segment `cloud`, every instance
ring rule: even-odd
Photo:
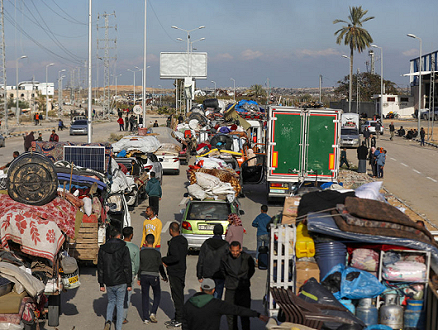
[[[401,53],[405,56],[412,57],[417,56],[418,58],[419,54],[419,50],[414,48],[403,52]]]
[[[326,48],[328,49],[318,50],[305,49],[297,50],[295,53],[296,56],[301,57],[309,57],[307,56],[314,57],[323,57],[336,55],[334,56],[341,55],[341,53],[340,52],[332,48]]]
[[[263,53],[259,51],[254,51],[250,49],[247,49],[241,53],[241,56],[243,60],[251,60],[262,57],[263,55]]]
[[[227,53],[221,53],[223,54],[219,54],[214,58],[217,60],[232,60],[233,58],[233,56],[231,54]]]

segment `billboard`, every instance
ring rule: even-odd
[[[180,79],[191,76],[196,79],[207,79],[207,52],[200,52],[190,53],[190,59],[186,52],[160,52],[160,79]],[[189,72],[189,58],[190,60],[190,75]]]

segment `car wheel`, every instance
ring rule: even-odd
[[[180,174],[180,170],[176,170],[176,175],[179,175]]]

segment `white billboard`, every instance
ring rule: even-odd
[[[192,77],[196,79],[207,79],[207,52],[196,52],[190,54],[190,66],[189,63],[189,58],[187,52],[160,52],[160,79],[181,79],[187,77]],[[190,67],[190,74],[189,71],[189,65]]]

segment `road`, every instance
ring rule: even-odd
[[[81,286],[77,289],[66,292],[62,294],[60,325],[57,329],[88,329],[94,326],[99,328],[104,326],[107,301],[107,295],[100,292],[95,267],[81,266],[80,271]],[[185,206],[180,204],[186,191],[187,180],[186,175],[187,166],[182,166],[179,175],[165,175],[163,182],[163,197],[161,201],[159,218],[163,221],[162,245],[161,254],[167,254],[167,241],[171,238],[167,232],[168,224],[175,220],[179,221],[181,217],[180,210]],[[265,194],[262,186],[251,186],[246,189],[246,197],[239,200],[246,214],[241,217],[247,232],[244,238],[244,249],[248,252],[254,254],[256,245],[256,230],[251,225],[253,219],[259,214],[261,204],[265,202]],[[163,323],[173,316],[173,305],[171,299],[169,285],[161,281],[162,294],[160,306],[157,314],[158,324],[151,324],[147,326],[155,329],[166,329]],[[252,308],[262,313],[263,309],[262,302],[266,286],[266,271],[257,270],[252,280]],[[141,296],[140,287],[135,283],[133,288],[134,292],[128,317],[129,323],[123,326],[123,329],[137,329],[144,326],[141,321]],[[185,300],[199,290],[200,285],[196,277],[196,265],[198,257],[195,253],[187,257],[187,270],[185,291]],[[137,208],[131,211],[132,223],[134,230],[134,236],[133,243],[140,245],[144,217],[143,213],[148,203],[144,200]],[[7,139],[6,148],[0,148],[0,155],[5,163],[11,158],[14,150],[23,151],[23,141],[21,137]],[[117,133],[117,123],[105,123],[94,126],[94,140],[106,141],[110,133]],[[65,140],[86,142],[86,136],[77,136],[69,137],[67,131],[59,133],[61,141]],[[251,329],[264,329],[264,323],[257,319],[251,319]],[[274,215],[281,209],[280,205],[270,206],[268,214]],[[55,329],[45,324],[41,323],[41,329]],[[221,328],[227,329],[225,317],[223,317]],[[158,122],[164,123],[165,118],[161,117]],[[48,138],[48,133],[43,137]]]
[[[398,137],[394,137],[392,142],[389,138],[389,132],[385,131],[384,135],[379,137],[377,141],[377,146],[382,147],[387,151],[386,164],[384,168],[384,173],[383,184],[385,188],[412,207],[417,213],[422,214],[438,226],[438,205],[436,202],[438,195],[438,175],[436,168],[438,161],[438,149],[430,146],[421,147],[418,142]],[[356,150],[350,149],[348,152],[348,159],[357,165]]]

